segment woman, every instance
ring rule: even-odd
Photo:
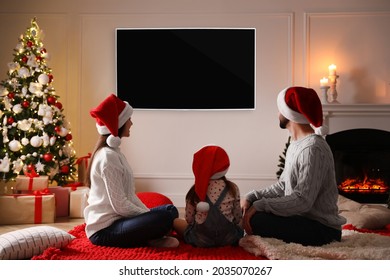
[[[144,246],[167,247],[177,247],[180,242],[175,238],[165,236],[171,231],[174,219],[178,217],[178,211],[174,205],[163,205],[149,210],[136,195],[133,172],[124,155],[120,150],[121,138],[130,136],[130,129],[133,124],[131,118],[134,109],[126,102],[111,94],[98,106],[90,111],[91,116],[95,118],[98,132],[100,136],[93,152],[87,173],[87,180],[86,185],[90,187],[90,192],[88,200],[88,205],[85,209],[84,213],[86,224],[86,235],[94,245],[118,247],[122,248]]]

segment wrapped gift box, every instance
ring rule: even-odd
[[[88,155],[83,157],[78,158],[76,162],[77,165],[78,179],[79,182],[84,183],[86,178],[86,175],[88,167],[89,160],[91,156],[91,153],[88,153]]]
[[[46,194],[42,195],[0,195],[0,224],[33,224],[50,223],[54,223],[55,217],[55,199],[54,194]]]
[[[84,210],[85,208],[88,204],[89,188],[87,187],[77,187],[77,189],[75,190],[71,190],[70,193],[69,215],[69,217],[74,218],[83,218],[84,216]]]
[[[15,186],[18,191],[29,191],[40,190],[44,189],[48,187],[48,176],[45,176],[31,177],[23,175],[20,175],[16,177],[16,182]]]
[[[69,200],[70,196],[69,192],[70,190],[71,189],[58,186],[54,186],[56,187],[50,187],[48,188],[49,192],[55,195],[55,197],[56,217],[65,217],[69,216]]]

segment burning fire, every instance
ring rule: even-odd
[[[363,180],[358,178],[352,179],[349,178],[347,179],[339,185],[339,189],[343,191],[344,192],[349,192],[370,193],[382,193],[384,194],[388,192],[390,188],[385,183],[382,179],[376,178],[378,179],[368,178],[366,175]]]

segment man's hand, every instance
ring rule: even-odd
[[[243,215],[245,215],[246,210],[250,208],[251,204],[249,201],[244,198],[242,199],[241,199],[240,203]]]
[[[252,228],[250,224],[250,221],[252,217],[256,212],[256,209],[252,206],[245,210],[244,209],[243,218],[243,227],[246,233],[250,235],[253,233],[252,230]]]

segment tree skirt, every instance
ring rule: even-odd
[[[190,245],[186,244],[181,241],[179,248],[154,248],[150,247],[130,248],[125,248],[106,247],[93,245],[85,235],[85,224],[81,224],[68,232],[76,237],[70,244],[61,249],[51,247],[47,249],[41,254],[32,258],[34,260],[256,260],[267,259],[263,257],[255,255],[246,251],[241,247],[228,246],[217,248],[197,248]]]
[[[333,242],[329,244],[317,247],[313,246],[304,246],[300,244],[292,243],[286,243],[280,240],[273,238],[265,238],[258,236],[246,236],[240,240],[240,246],[252,254],[278,260],[294,260],[317,259],[340,260],[390,260],[390,224],[386,229],[373,231],[367,230],[360,230],[350,225],[345,225],[343,231],[342,240],[339,242]]]

